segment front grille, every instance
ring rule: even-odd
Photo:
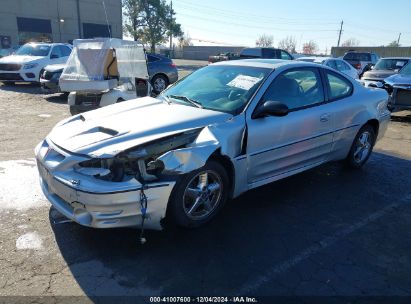
[[[20,70],[21,66],[20,64],[0,64],[0,70],[7,71],[16,71]]]
[[[15,73],[0,73],[0,80],[9,80],[18,81],[22,81],[23,79],[19,74]]]
[[[96,94],[90,93],[88,94],[76,94],[75,104],[77,105],[92,106],[99,106],[102,96],[102,94]]]
[[[395,105],[404,106],[411,106],[411,90],[408,90],[398,89],[397,92],[395,99]]]

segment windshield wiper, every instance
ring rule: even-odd
[[[185,101],[195,106],[196,107],[200,108],[204,108],[203,105],[196,101],[187,97],[188,96],[172,95],[167,95],[166,97]]]

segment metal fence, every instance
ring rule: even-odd
[[[377,54],[382,57],[411,57],[411,47],[385,47],[381,46],[383,47],[333,47],[332,46],[331,53],[333,57],[338,57],[343,56],[346,52],[351,51],[356,51],[373,52]]]

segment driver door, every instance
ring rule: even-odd
[[[330,152],[332,143],[332,118],[331,106],[325,102],[325,92],[320,73],[318,68],[293,68],[284,71],[277,76],[268,87],[261,99],[259,104],[269,100],[282,102],[288,106],[289,112],[286,116],[280,117],[270,116],[254,119],[250,118],[253,111],[247,114],[248,136],[247,148],[248,166],[248,182],[251,188],[278,179],[280,175],[285,174],[290,175],[308,167],[324,162]]]

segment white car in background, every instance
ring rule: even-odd
[[[301,57],[297,59],[298,61],[311,62],[320,64],[325,65],[332,68],[353,78],[354,79],[359,79],[359,75],[357,70],[344,60],[339,58],[325,57],[319,57],[313,56],[311,57]]]
[[[26,82],[39,83],[41,73],[46,66],[52,64],[60,64],[66,62],[71,52],[72,48],[70,44],[56,43],[27,43],[21,47],[13,54],[0,59],[0,82],[11,85],[17,82]]]

